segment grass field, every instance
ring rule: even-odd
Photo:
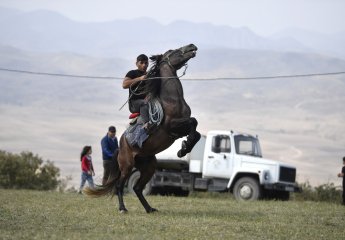
[[[188,197],[175,197],[153,196],[146,197],[152,206],[160,211],[153,214],[147,214],[135,196],[125,195],[125,202],[129,213],[120,215],[117,210],[117,199],[104,198],[94,199],[74,193],[45,192],[21,190],[0,190],[0,239],[304,239],[344,239],[345,233],[345,207],[339,204],[294,201],[284,202],[275,201],[237,202],[230,197],[215,197],[211,195]]]

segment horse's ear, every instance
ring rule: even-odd
[[[152,55],[150,58],[150,60],[157,62],[159,62],[162,58],[163,55],[161,54],[159,55]]]

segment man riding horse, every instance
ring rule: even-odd
[[[190,44],[174,50],[170,50],[161,55],[155,55],[150,58],[153,62],[153,66],[147,74],[145,79],[144,74],[147,68],[147,63],[140,58],[138,64],[142,75],[131,78],[125,79],[123,86],[131,89],[130,85],[134,82],[139,84],[145,82],[145,93],[149,94],[150,102],[155,100],[159,102],[162,108],[164,115],[157,125],[158,126],[150,136],[144,141],[142,146],[131,145],[128,139],[128,128],[120,139],[119,150],[114,156],[117,165],[111,169],[112,173],[106,184],[95,189],[88,189],[84,191],[87,195],[97,197],[107,195],[113,195],[117,194],[119,203],[119,209],[122,213],[127,212],[123,199],[124,189],[126,183],[134,168],[140,172],[140,177],[134,186],[133,190],[148,214],[157,210],[151,207],[143,195],[142,191],[154,174],[157,164],[156,154],[168,148],[178,138],[187,136],[180,149],[177,154],[181,157],[189,153],[200,138],[200,134],[196,130],[198,122],[194,117],[191,117],[191,110],[184,98],[182,85],[176,71],[185,66],[189,59],[195,57],[197,49],[196,45]]]
[[[125,89],[129,89],[129,97],[128,99],[129,109],[132,114],[140,113],[143,123],[144,127],[148,132],[150,126],[149,119],[148,105],[145,92],[146,78],[147,69],[149,64],[148,61],[148,57],[144,54],[142,54],[137,57],[136,62],[137,69],[129,71],[126,75],[121,86]]]

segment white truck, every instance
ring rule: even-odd
[[[258,137],[247,134],[230,131],[209,131],[206,136],[202,136],[200,140],[189,154],[182,158],[177,158],[177,151],[180,149],[181,143],[184,139],[179,139],[168,149],[156,155],[158,163],[158,167],[154,175],[144,190],[144,194],[157,193],[172,193],[180,195],[187,195],[191,191],[204,191],[231,192],[238,201],[255,200],[265,198],[269,199],[288,200],[290,192],[296,192],[300,190],[295,181],[296,175],[296,168],[288,164],[262,158],[261,150]],[[134,171],[128,181],[128,188],[131,193],[132,187],[139,177],[141,173]]]

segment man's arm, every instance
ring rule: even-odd
[[[106,137],[102,139],[101,144],[102,150],[105,155],[109,158],[112,158],[113,156],[113,154],[110,149],[108,145],[108,141],[107,141]]]
[[[142,75],[144,76],[138,77],[133,79],[129,77],[125,77],[123,81],[122,87],[125,89],[128,89],[131,85],[137,83],[135,82],[139,82],[142,81],[146,79],[146,75]]]

